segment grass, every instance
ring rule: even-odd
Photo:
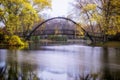
[[[91,45],[95,46],[106,47],[120,47],[120,41],[106,41],[108,42],[104,42],[93,44]]]

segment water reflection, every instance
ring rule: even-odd
[[[44,50],[0,50],[0,80],[120,80],[120,57],[120,49],[118,48],[110,48],[94,47],[75,45],[63,45],[61,46],[43,46],[42,49]]]

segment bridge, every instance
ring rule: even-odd
[[[79,26],[82,31],[84,32],[84,36],[88,37],[90,41],[91,40],[93,43],[95,39],[92,38],[96,38],[96,37],[100,39],[102,36],[100,35],[94,35],[93,37],[93,34],[89,33],[76,22],[71,19],[63,17],[54,17],[49,19],[48,19],[40,23],[35,27],[34,26],[34,30],[33,28],[30,33],[27,34],[25,39],[27,40],[31,39],[30,38],[33,34],[36,35],[44,35],[45,32],[43,31],[39,32],[36,30],[44,24],[48,22],[49,21],[56,19],[61,19],[72,22],[74,24],[77,26]],[[66,30],[67,32],[71,32],[70,36],[71,35],[74,35],[75,32],[73,31]],[[62,32],[58,34],[61,34],[62,35],[66,33],[62,31]],[[51,30],[49,30],[53,33],[50,34],[56,34]],[[49,31],[46,31],[47,32],[49,33]],[[68,35],[69,35],[69,34],[68,33]]]

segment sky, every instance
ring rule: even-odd
[[[69,12],[70,2],[74,1],[72,0],[52,0],[52,7],[51,16],[55,17],[58,16],[67,16],[68,10]]]

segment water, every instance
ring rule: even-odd
[[[51,46],[53,45],[45,46],[37,46],[36,49],[30,47],[30,49],[23,50],[11,49],[0,49],[0,80],[120,80],[120,48],[104,47],[94,47],[76,44],[67,44],[63,45],[57,45]]]

